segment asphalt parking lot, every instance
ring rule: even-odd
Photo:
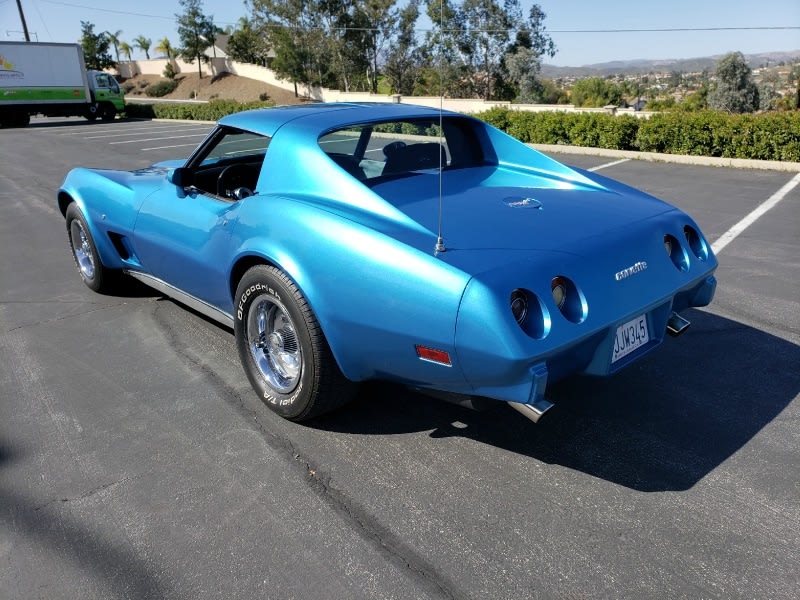
[[[691,328],[621,374],[605,380],[573,379],[550,391],[556,407],[536,426],[505,406],[479,414],[389,385],[366,385],[351,406],[309,425],[296,425],[275,417],[251,391],[236,354],[232,333],[146,288],[133,286],[126,296],[96,296],[81,283],[70,256],[55,193],[65,173],[75,165],[132,169],[189,154],[210,129],[210,125],[119,120],[109,123],[35,119],[28,128],[0,131],[0,598],[51,598],[342,598],[796,598],[800,583],[800,187],[793,173],[690,166],[564,154],[556,158],[653,193],[691,213],[713,244],[720,244],[717,298],[708,309],[688,311]],[[770,209],[731,238],[727,234],[767,201]]]

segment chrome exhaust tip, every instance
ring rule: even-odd
[[[539,398],[533,404],[527,404],[516,402],[506,402],[512,407],[534,423],[538,423],[541,418],[554,404],[543,398]]]
[[[672,312],[667,323],[667,332],[674,337],[676,337],[685,331],[690,325],[691,322],[674,312]]]

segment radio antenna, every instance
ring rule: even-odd
[[[436,255],[446,252],[446,248],[444,243],[442,222],[443,218],[443,155],[442,149],[444,148],[443,141],[443,65],[444,15],[444,0],[440,0],[440,30],[439,34],[440,38],[439,43],[440,47],[439,56],[440,101],[439,114],[439,144],[440,148],[439,155],[438,190],[438,226],[437,241],[434,250]]]

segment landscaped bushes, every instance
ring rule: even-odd
[[[152,97],[162,97],[174,91],[177,87],[179,82],[174,80],[166,80],[164,81],[160,81],[149,86],[145,90],[145,95]]]
[[[661,113],[640,119],[626,115],[618,116],[599,113],[552,112],[531,112],[495,108],[476,116],[526,143],[569,145],[663,153],[800,162],[800,111],[747,115],[732,115],[715,111],[688,113],[673,112]],[[228,114],[248,109],[272,106],[272,102],[241,103],[229,100],[214,100],[205,104],[127,104],[126,113],[133,117],[215,121]]]
[[[260,108],[273,106],[275,102],[256,102],[242,103],[231,100],[214,100],[208,103],[198,104],[191,103],[147,104],[130,103],[126,104],[126,116],[137,118],[156,118],[173,119],[215,121],[226,115],[254,108]]]
[[[800,161],[800,112],[792,112],[751,115],[732,115],[715,111],[691,113],[660,113],[645,119],[596,113],[543,112],[536,113],[496,108],[476,116],[526,143],[559,144],[675,154],[790,161]]]

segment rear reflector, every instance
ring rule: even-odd
[[[415,345],[417,355],[422,360],[423,360],[447,366],[452,366],[451,360],[448,352],[419,345]]]

